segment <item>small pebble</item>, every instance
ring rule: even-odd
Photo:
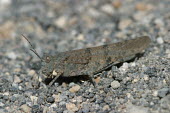
[[[67,110],[64,110],[63,113],[75,113],[75,112]]]
[[[95,79],[95,83],[99,83],[101,79],[102,78],[98,77]]]
[[[135,10],[142,11],[148,11],[154,9],[154,5],[147,3],[148,4],[144,3],[140,3],[136,4],[135,8],[137,9]]]
[[[17,56],[14,52],[9,52],[8,54],[7,52],[7,57],[13,60],[14,60],[18,57]]]
[[[136,63],[134,62],[130,64],[132,65],[130,66],[135,67],[136,65]]]
[[[78,85],[76,85],[69,89],[70,92],[75,93],[80,90],[80,86]]]
[[[75,112],[79,110],[78,109],[75,104],[71,103],[67,103],[66,106],[67,110]]]
[[[164,42],[162,38],[163,37],[159,37],[158,36],[157,41],[159,44],[163,44]]]
[[[115,81],[111,82],[111,87],[115,89],[119,88],[120,87],[120,83],[118,81]]]
[[[128,93],[126,94],[129,99],[131,96],[131,95],[132,94]]]
[[[59,102],[61,99],[60,98],[60,94],[56,94],[58,95],[53,95],[53,96],[55,100],[55,102]]]
[[[162,19],[158,18],[156,19],[154,20],[156,21],[154,21],[157,26],[162,27],[163,27],[165,23],[164,23]]]
[[[1,23],[0,28],[0,38],[10,38],[15,31],[14,32],[15,28],[15,23],[12,21],[3,21],[5,22]],[[13,60],[15,60],[17,56],[16,55],[14,52],[9,52],[8,54],[7,52],[7,57]],[[9,9],[6,5],[2,5],[0,2],[0,10],[1,12],[3,7]],[[1,0],[0,0],[1,3],[2,0]],[[7,45],[9,44],[7,43],[6,43]],[[1,22],[1,18],[0,20]],[[10,48],[9,50],[11,50]],[[6,0],[3,0],[4,1]]]
[[[149,76],[148,75],[144,75],[144,80],[147,81],[149,80]]]
[[[132,20],[130,19],[123,19],[125,20],[121,20],[119,24],[119,29],[123,30],[124,29],[128,27],[128,25],[129,27],[132,22]]]
[[[144,16],[145,16],[147,15],[143,12],[136,12],[133,16],[133,18],[137,21],[142,21]]]
[[[153,91],[153,94],[152,95],[156,97],[158,96],[158,91]]]
[[[148,108],[146,107],[138,106],[131,104],[133,103],[128,103],[127,106],[126,111],[127,109],[127,113],[149,113]]]
[[[124,62],[126,63],[122,63],[124,64],[118,69],[122,72],[126,72],[129,66],[128,67],[128,63]]]
[[[21,108],[23,112],[28,113],[32,112],[31,111],[31,108],[25,104],[24,104],[19,108]]]
[[[135,10],[143,11],[147,10],[147,4],[142,3],[138,3],[139,4],[136,4],[135,8],[137,9]]]
[[[0,0],[0,6],[3,5],[7,5],[11,4],[12,0]]]
[[[161,107],[163,108],[161,112],[164,113],[169,113],[170,109],[170,94],[166,96],[161,99],[160,104],[161,102]]]
[[[21,81],[20,76],[19,78],[16,74],[14,77],[14,83],[20,83]]]
[[[135,83],[139,81],[140,80],[136,78],[134,79],[133,79],[132,83]]]
[[[84,103],[82,109],[83,113],[89,113],[90,110],[89,105],[85,104]]]
[[[67,18],[64,16],[62,16],[58,18],[55,22],[56,25],[61,28],[65,28],[67,23]]]
[[[74,84],[76,83],[72,82],[70,84],[69,82],[69,87],[72,87],[76,85]]]
[[[102,6],[101,9],[102,11],[108,14],[112,15],[114,13],[114,9],[113,9],[112,5],[108,4],[106,4]]]
[[[109,110],[110,109],[109,105],[105,105],[103,108],[103,111]]]
[[[33,76],[36,72],[34,71],[36,70],[30,70],[28,74],[29,75]]]
[[[5,104],[1,102],[0,103],[0,107],[3,107]]]
[[[33,103],[37,103],[38,97],[34,96],[30,96],[31,100]]]
[[[78,39],[76,40],[81,40],[81,41],[85,40],[85,38],[83,34],[79,34],[76,38]]]
[[[53,105],[52,103],[50,107],[56,108],[57,106],[55,103]]]
[[[54,103],[55,101],[54,97],[48,97],[47,100],[48,103]]]
[[[122,6],[122,2],[119,0],[114,0],[112,4],[114,7],[115,8],[117,9],[121,7]]]
[[[39,105],[33,105],[31,111],[32,109],[32,113],[41,113],[42,111],[42,107]]]
[[[158,93],[159,98],[160,97],[164,97],[168,94],[169,90],[169,88],[163,88],[159,90]]]

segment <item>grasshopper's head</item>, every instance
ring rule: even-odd
[[[57,57],[57,58],[53,56],[45,56],[43,57],[42,68],[42,74],[47,78],[54,78],[55,76],[59,76],[63,73],[61,67],[61,65],[59,65],[60,60],[59,59],[61,58]]]
[[[48,78],[53,78],[51,77],[55,75],[52,74],[54,74],[53,70],[54,71],[55,64],[56,65],[54,60],[53,60],[52,56],[45,56],[43,57],[42,66],[42,74],[46,76]]]
[[[54,76],[58,76],[62,74],[61,70],[60,66],[61,68],[61,66],[57,64],[59,62],[62,57],[61,55],[59,58],[55,59],[56,58],[52,56],[48,56],[46,55],[42,58],[37,52],[31,43],[28,39],[28,38],[23,35],[22,35],[28,42],[30,45],[31,46],[30,50],[34,53],[36,54],[34,55],[37,55],[42,62],[42,74],[46,76],[48,78],[53,78]],[[58,59],[59,61],[57,62],[58,61],[54,61]]]

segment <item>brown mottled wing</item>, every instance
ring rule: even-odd
[[[88,70],[92,72],[96,72],[108,66],[109,64],[114,63],[119,63],[123,61],[130,60],[132,56],[133,56],[138,53],[140,53],[145,49],[147,48],[150,42],[150,38],[148,36],[145,36],[134,39],[125,41],[112,44],[95,47],[83,49],[75,50],[66,52],[66,53],[68,56],[66,62],[69,63],[78,64],[74,67],[78,66],[76,67],[80,69],[87,68],[84,70]],[[82,65],[80,64],[84,64],[86,65]]]

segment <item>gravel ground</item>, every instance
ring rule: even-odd
[[[135,0],[77,0],[0,0],[0,112],[11,113],[30,113],[28,112],[37,113],[75,113],[73,112],[82,113],[137,113],[170,113],[170,1],[166,0],[148,0],[150,1]],[[101,45],[103,44],[121,41],[134,38],[139,36],[148,35],[153,40],[143,56],[131,62],[125,62],[120,66],[116,66],[104,71],[95,77],[95,81],[99,84],[94,88],[87,78],[85,77],[62,78],[49,88],[43,80],[43,78],[40,73],[40,61],[37,56],[30,51],[30,46],[26,40],[21,37],[21,34],[25,34],[42,57],[44,53],[49,54],[55,54],[58,52]]]

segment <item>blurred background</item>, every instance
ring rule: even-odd
[[[8,43],[15,43],[12,41],[16,40],[19,41],[22,34],[26,35],[36,47],[41,56],[43,52],[52,50],[63,51],[69,50],[100,45],[106,43],[116,42],[125,39],[132,38],[143,35],[149,35],[153,37],[165,34],[168,29],[163,26],[167,25],[169,27],[169,7],[170,2],[165,0],[162,1],[158,0],[107,0],[35,0],[0,0],[0,36],[1,44],[0,46],[4,48],[3,44],[5,45],[3,41],[7,40],[11,42],[6,43],[9,47],[7,49],[11,47]],[[17,45],[21,47],[24,46],[22,42],[18,42]],[[24,41],[25,46],[27,45]]]

